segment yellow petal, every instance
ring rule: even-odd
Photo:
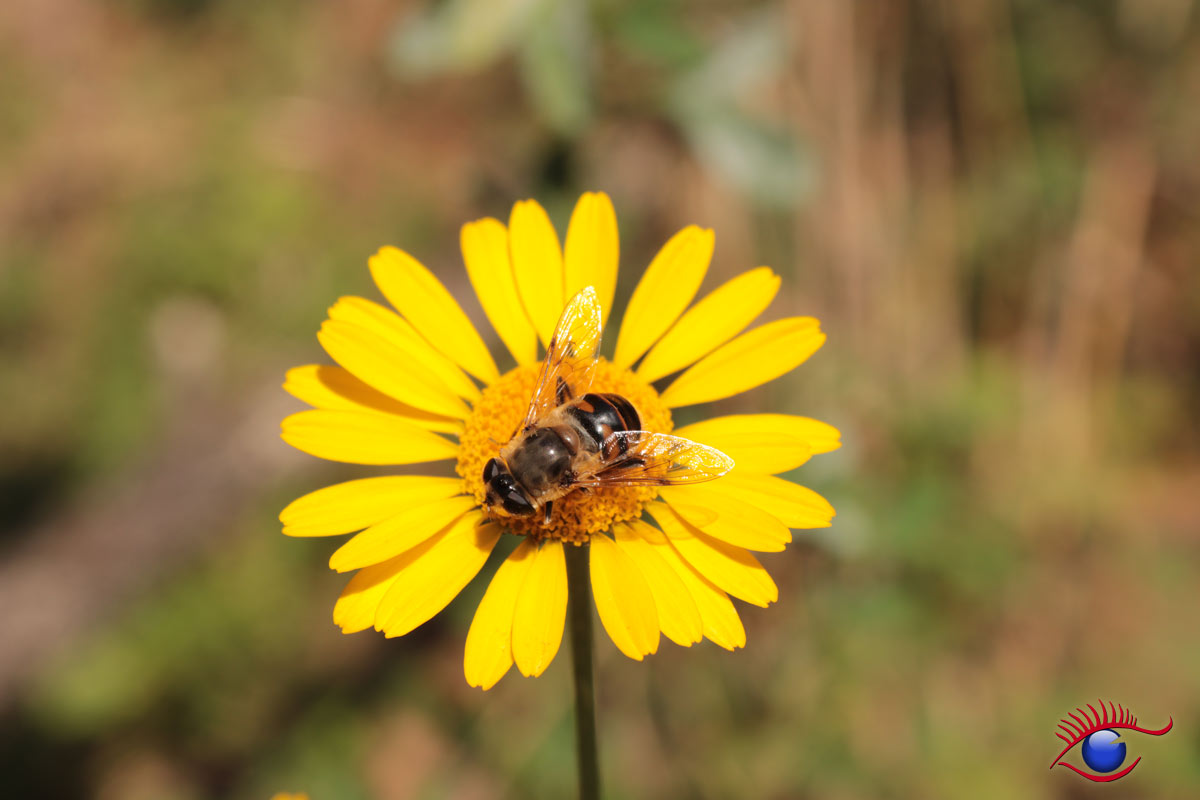
[[[514,661],[521,673],[528,677],[537,677],[549,666],[560,646],[563,633],[567,601],[567,580],[563,546],[560,540],[547,540],[542,543],[533,558],[521,588],[515,609],[512,634],[512,651]]]
[[[666,637],[682,646],[689,646],[703,639],[703,625],[696,605],[686,587],[676,573],[646,540],[639,536],[626,523],[618,523],[613,530],[616,546],[635,562],[646,580],[652,593],[661,630]]]
[[[537,547],[532,539],[525,538],[497,570],[476,612],[467,635],[464,659],[464,672],[468,684],[487,690],[494,686],[513,664],[512,651],[512,632],[517,600]]]
[[[449,604],[483,567],[500,536],[500,528],[496,523],[485,520],[481,514],[467,514],[436,538],[403,554],[400,558],[403,563],[397,578],[379,604],[374,627],[390,638],[404,635],[429,620]]]
[[[369,261],[369,266],[376,284],[387,299],[427,341],[461,367],[485,383],[492,383],[499,375],[498,368],[475,328],[452,295],[432,273],[409,254],[394,247],[383,247]]]
[[[648,584],[637,563],[604,534],[591,536],[589,558],[592,589],[601,622],[620,651],[631,658],[640,661],[646,655],[657,651],[659,639],[659,624],[654,597]]]
[[[661,503],[650,503],[647,509],[681,556],[701,574],[722,590],[747,602],[764,607],[778,599],[778,590],[772,578],[756,559],[745,549],[727,544],[707,535]]]
[[[402,350],[364,327],[328,319],[322,326],[318,334],[319,341],[332,358],[371,386],[403,402],[432,413],[464,419],[470,414],[470,408],[432,372],[418,361],[411,352]]]
[[[486,314],[500,338],[520,365],[534,363],[537,358],[537,335],[526,313],[518,292],[509,254],[508,232],[503,223],[493,218],[484,218],[463,226],[460,235],[460,244],[468,276]]]
[[[680,431],[686,431],[688,437],[700,442],[699,436],[714,439],[725,438],[732,434],[748,433],[784,435],[803,441],[814,454],[830,452],[840,448],[840,433],[836,428],[818,420],[794,415],[764,413],[735,415],[712,418],[688,425],[675,432],[680,435],[685,435]]]
[[[778,414],[751,414],[747,415],[733,415],[706,420],[677,429],[674,434],[717,448],[734,460],[736,472],[775,474],[793,469],[806,462],[812,454],[828,452],[840,447],[840,436],[837,430],[824,423],[804,417]]]
[[[343,633],[348,634],[364,630],[373,626],[379,604],[386,595],[402,569],[408,562],[403,555],[385,562],[359,571],[353,576],[344,589],[334,607],[333,620],[341,628]]]
[[[461,421],[427,412],[407,405],[383,394],[364,383],[342,367],[327,365],[305,365],[288,370],[283,388],[299,400],[317,408],[336,410],[363,411],[374,411],[393,414],[429,430],[456,434],[462,431],[463,425]]]
[[[689,226],[676,234],[666,243],[652,261],[634,291],[622,322],[613,362],[627,368],[652,345],[676,321],[695,295],[711,261],[715,239],[712,230]]]
[[[515,203],[510,216],[509,227],[509,248],[518,291],[525,309],[543,345],[548,344],[565,304],[562,254],[556,233],[544,209],[534,199]]]
[[[469,401],[477,400],[482,392],[463,371],[449,358],[433,347],[408,321],[381,305],[360,297],[343,296],[328,311],[330,320],[358,325],[371,331],[398,349],[438,379],[440,383],[457,395]]]
[[[716,289],[687,311],[651,350],[638,368],[637,374],[647,382],[652,382],[690,365],[739,333],[765,310],[777,292],[781,279],[766,267],[761,267],[737,276]]]
[[[659,494],[675,512],[709,535],[733,545],[763,552],[781,552],[792,539],[790,529],[777,518],[750,503],[715,491],[706,486],[666,487]],[[709,483],[720,483],[724,478]]]
[[[458,453],[458,444],[405,420],[372,412],[311,410],[297,413],[284,419],[281,426],[281,436],[285,442],[302,451],[321,458],[348,463],[386,465],[406,464],[455,458]]]
[[[569,224],[564,253],[565,283],[564,299],[569,300],[587,286],[594,286],[603,314],[603,322],[607,323],[612,307],[618,271],[619,245],[617,221],[611,201],[606,193],[588,193],[582,195],[576,205]]]
[[[794,469],[807,462],[812,454],[810,447],[804,440],[783,433],[757,432],[733,433],[721,437],[722,445],[713,444],[708,441],[694,438],[693,440],[717,448],[734,460],[735,468],[745,472],[759,474],[776,474]],[[740,455],[733,455],[734,450]]]
[[[326,487],[305,495],[290,503],[280,514],[284,535],[303,537],[339,535],[362,529],[408,509],[415,503],[454,496],[462,491],[462,481],[456,478],[424,476],[382,476],[354,480]]]
[[[472,496],[457,496],[417,503],[355,535],[332,554],[329,566],[340,573],[383,562],[423,543],[465,514],[470,517],[478,516],[465,513],[477,504]]]
[[[727,494],[770,514],[791,528],[803,529],[829,527],[836,512],[830,503],[814,491],[786,480],[768,475],[744,473],[736,469],[712,484],[712,491]]]
[[[668,407],[678,407],[725,398],[758,386],[783,375],[804,361],[824,343],[826,336],[820,331],[818,322],[815,318],[801,317],[780,320],[763,325],[739,336],[711,353],[679,376],[660,397]]]
[[[746,641],[745,630],[736,611],[727,595],[685,561],[662,533],[657,529],[639,520],[630,523],[630,527],[655,548],[656,554],[660,555],[685,586],[696,607],[701,619],[704,637],[721,647],[731,650],[744,646]]]

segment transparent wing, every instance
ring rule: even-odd
[[[731,458],[715,448],[680,437],[645,431],[627,431],[612,434],[602,445],[603,464],[593,473],[579,476],[574,485],[591,487],[629,485],[667,485],[697,483],[715,479],[730,471],[735,464]]]
[[[564,402],[587,391],[591,383],[593,370],[601,339],[601,309],[594,287],[588,286],[580,291],[565,307],[554,332],[521,430],[527,430],[541,417]]]

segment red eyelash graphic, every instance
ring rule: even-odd
[[[1145,734],[1158,736],[1166,733],[1173,727],[1173,717],[1169,718],[1168,725],[1158,730],[1146,729],[1138,726],[1136,717],[1121,705],[1109,702],[1107,709],[1103,700],[1097,700],[1100,707],[1099,713],[1092,704],[1086,704],[1092,715],[1080,708],[1075,709],[1084,718],[1082,719],[1074,713],[1067,714],[1073,721],[1063,718],[1058,726],[1068,735],[1055,734],[1068,745],[1057,755],[1050,767],[1063,766],[1090,780],[1097,782],[1108,782],[1116,780],[1126,775],[1134,769],[1141,760],[1140,756],[1121,772],[1106,776],[1100,776],[1087,773],[1068,763],[1060,761],[1069,751],[1092,734],[1105,729],[1127,729]]]

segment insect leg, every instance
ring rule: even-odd
[[[556,386],[556,402],[561,405],[572,399],[572,394],[569,386],[563,378],[558,376]]]
[[[553,501],[548,501],[544,505],[543,525],[549,525],[552,511]]]

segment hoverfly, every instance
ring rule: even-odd
[[[531,518],[541,508],[544,524],[549,524],[553,501],[569,493],[609,486],[657,485],[664,486],[713,480],[733,469],[734,461],[717,449],[679,437],[641,429],[640,414],[630,401],[619,394],[589,392],[601,337],[601,309],[593,287],[581,290],[566,306],[555,328],[526,416],[509,442],[482,469],[486,492],[485,508],[507,515]]]

